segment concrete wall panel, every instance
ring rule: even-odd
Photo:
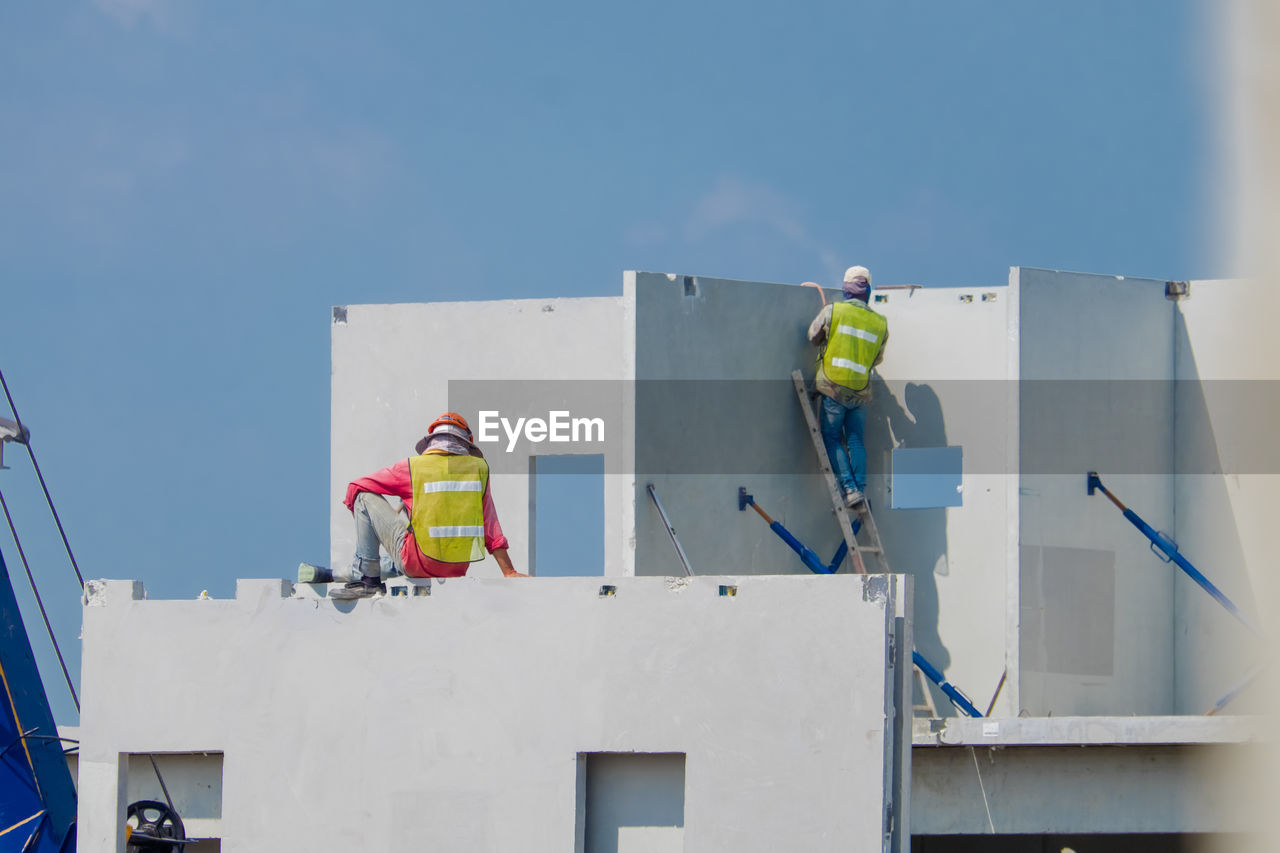
[[[878,370],[885,381],[873,405],[868,427],[869,450],[886,461],[891,448],[961,447],[963,451],[962,506],[945,508],[890,510],[883,477],[872,484],[877,520],[894,571],[909,573],[914,581],[913,630],[916,648],[985,710],[1007,666],[1010,671],[993,712],[996,716],[1016,714],[1016,627],[1008,578],[1016,573],[1016,484],[1011,461],[1016,458],[1016,384],[1011,372],[1010,302],[1007,286],[948,288],[882,292],[874,307],[889,318],[890,336],[886,358]],[[933,702],[943,715],[959,714],[941,692],[934,689]]]
[[[1173,583],[1171,569],[1150,553],[1148,542],[1102,495],[1086,495],[1086,471],[1097,469],[1107,486],[1158,530],[1173,530],[1173,303],[1166,299],[1161,281],[1019,268],[1013,276],[1018,293],[1020,336],[1019,402],[1020,542],[1023,549],[1073,548],[1114,553],[1114,600],[1081,607],[1107,591],[1096,583],[1082,591],[1071,581],[1045,584],[1027,573],[1050,569],[1043,562],[1023,566],[1020,598],[1023,623],[1044,624],[1044,613],[1077,607],[1077,635],[1092,632],[1095,619],[1113,619],[1115,649],[1113,674],[1075,674],[1036,669],[1036,662],[1062,658],[1061,650],[1039,648],[1021,663],[1021,707],[1033,714],[1160,714],[1173,712],[1174,678],[1172,633]],[[1023,642],[1071,643],[1070,635],[1023,637]],[[1068,598],[1050,602],[1035,597],[1057,588]]]
[[[121,753],[212,751],[223,754],[221,825],[223,851],[435,849],[564,851],[575,845],[580,753],[684,753],[684,850],[877,850],[884,846],[887,760],[897,750],[888,639],[894,628],[896,586],[882,577],[692,578],[619,578],[613,595],[601,596],[599,580],[555,578],[526,581],[468,578],[431,583],[431,594],[337,603],[279,581],[241,581],[236,600],[148,601],[114,593],[118,582],[94,583],[84,614],[85,671],[81,735],[81,849],[112,850],[120,784],[110,782]],[[190,673],[175,690],[156,685],[154,673]],[[721,584],[736,585],[736,596],[718,594]]]
[[[797,367],[811,380],[817,350],[808,344],[805,331],[823,304],[813,288],[638,272],[636,282],[637,467],[636,564],[640,573],[682,573],[667,533],[643,486],[654,483],[696,573],[805,573],[809,571],[754,513],[737,510],[737,488],[744,485],[766,511],[827,560],[841,541],[789,375]],[[991,696],[1004,669],[1011,624],[1005,586],[1009,565],[1009,423],[1010,401],[1007,287],[974,290],[888,291],[872,306],[889,317],[890,337],[868,418],[869,492],[892,570],[912,574],[915,584],[915,638],[922,653],[977,696]],[[885,479],[890,449],[950,446],[964,446],[964,505],[953,508],[890,510]],[[951,714],[951,705],[938,693],[938,706]],[[689,456],[671,464],[672,451]]]
[[[542,407],[547,383],[560,382],[586,399],[604,398],[612,408],[608,414],[611,426],[621,426],[627,416],[621,408],[632,361],[630,303],[626,297],[352,306],[336,309],[332,331],[331,450],[331,566],[348,567],[355,549],[351,514],[340,504],[348,482],[414,454],[414,446],[434,417],[456,405],[478,431],[476,404],[482,402],[499,411],[528,415],[529,398]],[[554,444],[523,444],[507,455],[501,442],[482,446],[496,468],[491,487],[515,565],[522,570],[529,566],[529,454],[555,452]],[[611,455],[630,452],[622,442],[607,442],[611,458],[606,460],[604,574],[629,574],[631,478],[614,474],[629,467]],[[491,558],[472,568],[473,575],[497,576],[497,566]],[[543,383],[532,387],[523,380]]]
[[[653,482],[696,573],[766,574],[808,572],[753,512],[739,512],[736,492],[741,485],[754,494],[762,507],[827,560],[842,540],[822,484],[790,377],[793,368],[809,369],[813,356],[804,333],[822,304],[814,288],[650,273],[636,273],[636,567],[641,574],[678,575],[683,573],[669,538],[644,486]]]
[[[1280,419],[1280,339],[1273,333],[1274,317],[1280,314],[1280,291],[1259,281],[1192,281],[1189,297],[1179,301],[1175,335],[1177,365],[1175,438],[1177,454],[1175,537],[1182,553],[1252,619],[1260,616],[1258,605],[1274,587],[1267,568],[1275,563],[1274,512],[1280,508],[1280,447],[1275,440],[1275,426]],[[1266,650],[1244,627],[1181,572],[1175,577],[1175,648],[1178,664],[1176,706],[1179,713],[1202,713],[1241,681]],[[1262,708],[1257,691],[1246,691],[1228,707],[1233,714]]]

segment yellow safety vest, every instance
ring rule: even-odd
[[[887,334],[887,320],[861,302],[856,300],[833,304],[832,318],[825,348],[820,358],[823,372],[832,383],[857,391],[867,387],[871,369]]]
[[[466,455],[423,454],[409,459],[412,487],[412,513],[410,523],[415,540],[423,554],[444,562],[475,562],[485,558],[483,496],[489,473],[488,465],[482,458]]]

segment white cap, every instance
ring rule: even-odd
[[[846,271],[842,282],[851,283],[860,278],[864,279],[869,285],[871,282],[871,275],[868,269],[863,266],[851,266]]]
[[[448,424],[439,424],[429,432],[429,437],[434,437],[444,435],[450,435],[455,436],[470,444],[471,440],[467,433],[459,427]]]

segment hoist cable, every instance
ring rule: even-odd
[[[81,589],[84,589],[84,579],[73,553],[64,529],[30,444],[29,433],[28,438],[24,443],[60,535]],[[2,386],[14,419],[20,429],[25,428],[16,410],[13,400],[1,370],[0,372],[0,386]]]
[[[2,491],[0,491],[0,504],[14,539],[18,554],[27,575],[30,585],[67,684],[78,714],[80,705],[73,681],[58,643],[24,551],[22,547],[13,521],[10,514]]]

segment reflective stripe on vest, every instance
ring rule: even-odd
[[[483,459],[467,455],[424,454],[409,459],[413,494],[411,524],[414,537],[423,554],[444,562],[473,562],[484,559],[483,495],[489,474],[487,463]]]
[[[821,357],[823,373],[831,382],[858,391],[867,386],[871,369],[882,345],[887,329],[887,320],[859,301],[834,303],[827,345]]]
[[[483,483],[479,480],[444,480],[444,481],[424,483],[420,493],[428,493],[450,491],[468,491],[483,492]]]
[[[483,525],[478,526],[435,526],[427,528],[431,537],[482,537],[484,532]]]

